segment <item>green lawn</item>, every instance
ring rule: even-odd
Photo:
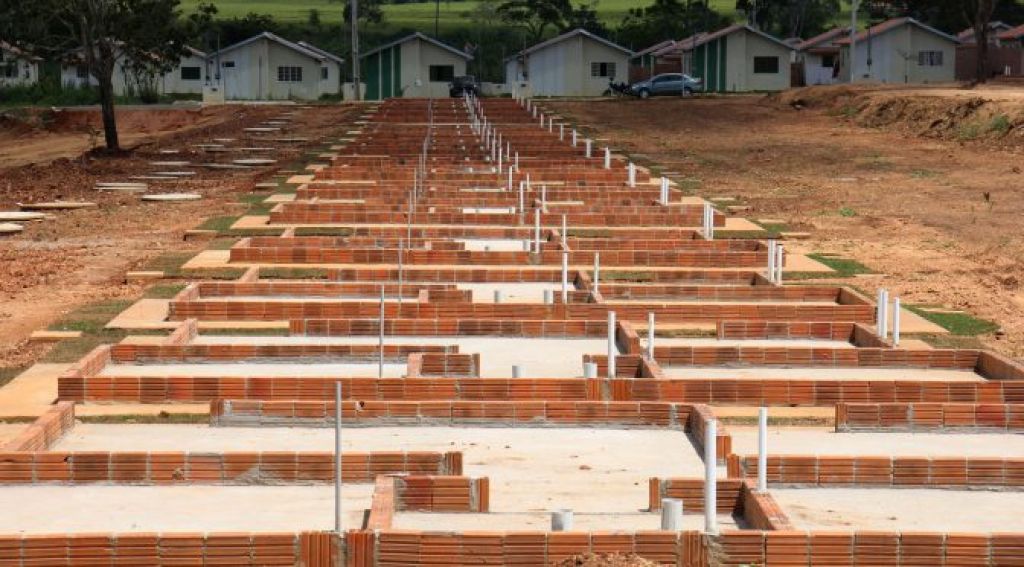
[[[251,12],[270,15],[283,22],[305,22],[311,9],[317,9],[324,23],[340,21],[344,3],[325,0],[308,0],[299,4],[284,0],[215,0],[221,18],[241,17]],[[426,32],[433,32],[435,13],[435,4],[430,2],[407,4],[392,4],[384,6],[386,26],[393,29],[411,28]],[[440,24],[442,29],[471,26],[467,14],[476,6],[477,1],[460,1],[440,2]],[[602,21],[613,26],[618,25],[629,8],[641,6],[647,4],[634,0],[598,0],[597,10]],[[722,13],[735,14],[735,0],[711,0],[711,6]],[[191,13],[199,0],[182,0],[181,5],[185,13]]]

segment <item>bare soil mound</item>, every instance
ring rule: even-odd
[[[837,86],[821,86],[793,89],[776,95],[775,101],[796,108],[816,108],[864,127],[889,129],[923,137],[967,142],[976,140],[999,145],[1024,145],[1024,98],[1006,97],[1002,91],[990,91],[983,89],[914,89],[841,85]]]
[[[633,554],[597,554],[589,553],[571,557],[558,563],[556,567],[656,567],[658,564]]]

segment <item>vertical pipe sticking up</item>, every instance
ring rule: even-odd
[[[379,325],[379,370],[378,374],[380,379],[383,379],[384,357],[384,337],[385,315],[385,287],[382,283],[381,287],[380,300]]]
[[[335,383],[335,443],[334,466],[335,504],[335,532],[340,535],[342,531],[342,498],[341,494],[342,482],[342,467],[341,463],[342,447],[342,438],[341,434],[342,420],[342,385],[340,380]]]
[[[611,152],[609,147],[605,147],[604,152],[604,169],[611,169]]]
[[[768,249],[767,276],[768,280],[772,283],[777,283],[775,272],[776,256],[775,247],[776,249],[776,242],[772,239],[767,242]]]
[[[576,147],[578,142],[577,137],[578,139],[578,135],[576,129],[572,129],[571,143],[572,147]]]
[[[661,530],[666,531],[677,531],[682,530],[683,510],[683,500],[674,498],[664,498],[661,502],[662,507],[661,522]]]
[[[599,252],[595,252],[594,257],[593,287],[594,291],[599,291],[600,273],[600,256]]]
[[[879,337],[883,337],[882,330],[883,325],[884,295],[884,290],[880,287],[877,291],[876,300],[876,333]]]
[[[776,277],[776,281],[780,286],[783,282],[784,251],[784,246],[781,244],[776,244],[776,252],[777,260],[775,272]]]
[[[541,208],[536,208],[534,218],[535,223],[534,238],[534,251],[537,255],[541,253]]]
[[[716,536],[718,532],[717,517],[717,456],[716,452],[717,424],[716,419],[708,419],[705,424],[704,454],[705,470],[704,500],[705,518],[705,533]]]
[[[513,172],[511,168],[509,168],[508,172],[507,187],[507,191],[511,191],[513,187]],[[517,161],[518,159],[518,153],[517,155]],[[518,165],[516,169],[518,170]]]
[[[608,361],[608,378],[613,380],[616,376],[616,361],[617,349],[615,337],[616,335],[616,312],[608,310],[608,351],[607,355]]]
[[[562,257],[562,284],[561,288],[562,302],[566,306],[568,303],[568,252],[563,250]]]
[[[627,166],[628,180],[628,184],[630,188],[635,188],[636,184],[636,168],[633,162],[629,162]]]
[[[565,127],[564,123],[560,124],[559,131],[559,142],[564,141],[564,133]]]
[[[542,185],[541,188],[541,207],[544,212],[546,212],[546,185]]]
[[[513,365],[512,368],[512,377],[516,379],[521,378],[521,366],[519,365]]]
[[[649,360],[654,360],[655,330],[655,312],[648,312],[647,341],[647,355]]]
[[[888,335],[888,301],[889,295],[888,290],[883,288],[882,290],[881,313],[881,321],[879,335],[884,340]]]
[[[585,157],[587,158],[591,158],[592,156],[592,140],[590,139],[586,139],[585,142]]]
[[[899,346],[901,330],[900,327],[901,320],[901,315],[900,311],[901,307],[901,302],[899,297],[895,297],[892,303],[893,307],[892,320],[892,338],[893,346],[895,347]]]
[[[758,459],[758,491],[762,493],[767,492],[767,434],[768,412],[767,407],[761,407],[759,410],[758,422],[759,426],[758,448],[759,446]]]
[[[660,203],[664,206],[668,206],[669,196],[669,181],[667,177],[661,177],[661,182]]]
[[[403,241],[400,237],[399,241],[398,254],[398,302],[400,306],[402,303],[402,296],[404,275],[403,270]]]
[[[563,214],[562,218],[561,242],[563,250],[567,250],[567,218],[565,214]]]
[[[515,153],[514,161],[515,159],[514,164],[516,172],[520,171],[519,170],[519,154],[517,150]]]

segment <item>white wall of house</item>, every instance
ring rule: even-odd
[[[221,78],[226,99],[231,100],[287,100],[291,99],[314,100],[325,94],[334,94],[340,91],[340,67],[336,62],[311,56],[266,38],[221,52],[219,56],[211,56],[211,64],[216,65],[219,59]]]
[[[885,83],[928,83],[951,82],[955,76],[956,43],[948,39],[913,25],[906,25],[871,38],[871,42],[862,39],[856,43],[857,65],[854,74],[857,81],[873,81]],[[842,47],[843,79],[849,81],[849,44]],[[870,54],[871,65],[868,64]]]
[[[158,92],[162,94],[201,94],[207,77],[206,60],[193,52],[181,59],[175,67],[166,73],[156,78],[154,82]],[[138,82],[125,57],[121,56],[117,60],[112,78],[113,88],[115,95],[123,96],[136,87]],[[77,87],[87,85],[97,86],[98,82],[95,78],[85,72],[84,66],[72,64],[62,64],[60,72],[62,84]],[[199,68],[199,80],[183,79],[183,68]],[[184,76],[189,76],[187,71]]]
[[[525,55],[525,78],[534,96],[600,96],[607,90],[610,80],[627,81],[629,66],[629,54],[581,34],[577,34],[556,43],[542,47]],[[515,60],[510,60],[506,65],[506,83],[513,84],[524,76],[524,68]]]
[[[820,54],[810,53],[803,53],[802,60],[806,85],[827,85],[837,83],[839,79],[834,76],[833,60],[839,57],[838,53],[827,58]]]
[[[201,94],[209,72],[206,59],[198,54],[193,53],[182,58],[177,66],[162,76],[160,82],[161,93],[186,94]]]
[[[39,65],[37,61],[28,58],[24,56],[2,48],[0,48],[0,87],[25,86],[31,85],[37,83],[39,78]]]
[[[401,51],[400,58],[401,68],[400,72],[402,96],[406,98],[427,97],[444,98],[449,96],[449,79],[431,81],[431,66],[444,67],[451,67],[452,77],[462,76],[466,75],[467,60],[463,57],[417,37],[401,44]]]
[[[737,91],[780,91],[790,87],[790,48],[743,29],[729,35],[726,50],[726,85],[728,90]],[[774,72],[765,72],[757,67],[757,58],[775,59]]]

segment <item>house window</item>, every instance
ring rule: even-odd
[[[591,76],[595,77],[614,78],[616,74],[616,64],[613,62],[591,62]]]
[[[432,82],[448,82],[454,80],[454,66],[450,65],[431,65],[429,68],[429,80]]]
[[[279,66],[277,69],[277,80],[280,82],[302,82],[302,67],[294,66]]]
[[[943,66],[943,51],[920,51],[918,55],[918,66]]]
[[[779,57],[763,56],[755,56],[753,60],[754,66],[753,72],[756,74],[775,74],[779,73]]]
[[[233,68],[235,67],[235,63],[232,59],[232,61],[226,61],[222,62],[222,67],[225,68]]]
[[[0,76],[7,78],[17,78],[17,66],[16,62],[12,62],[5,65],[0,65]]]
[[[835,65],[836,56],[832,54],[821,55],[821,67],[826,68],[833,68]]]
[[[321,70],[321,80],[327,80],[329,77],[329,69],[326,67],[322,67]]]
[[[76,78],[81,79],[89,79],[89,71],[87,66],[83,65],[76,66],[75,74],[76,72]]]
[[[188,67],[181,67],[180,76],[181,80],[186,81],[196,81],[201,79],[201,68],[196,66],[190,66]]]

